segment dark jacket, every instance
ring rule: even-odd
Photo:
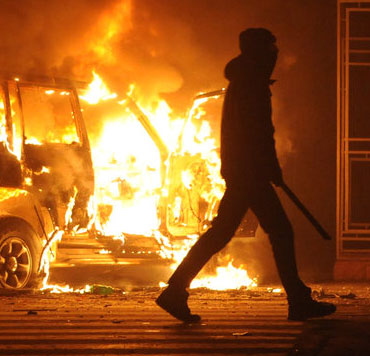
[[[274,129],[271,118],[271,97],[270,84],[274,81],[270,80],[272,68],[259,64],[241,55],[230,61],[225,68],[225,76],[230,81],[224,101],[221,128],[221,173],[227,183],[240,181],[245,182],[251,182],[263,179],[273,181],[276,176],[281,175],[279,163],[277,159],[273,135]]]

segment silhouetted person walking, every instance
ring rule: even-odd
[[[292,320],[304,320],[308,318],[328,315],[335,311],[335,306],[328,303],[320,303],[311,299],[311,289],[304,284],[299,277],[296,264],[292,227],[272,185],[279,186],[283,183],[282,172],[275,152],[274,129],[271,118],[271,98],[270,85],[274,82],[270,78],[276,62],[278,50],[275,43],[276,39],[269,30],[261,28],[250,28],[241,33],[239,39],[241,54],[229,62],[225,69],[225,76],[230,81],[224,101],[221,129],[221,173],[226,182],[226,190],[219,207],[217,217],[213,220],[211,228],[202,235],[170,278],[167,287],[156,300],[158,305],[176,318],[185,322],[196,322],[200,320],[200,316],[191,313],[187,305],[188,293],[186,289],[197,274],[212,256],[223,248],[232,238],[246,212],[250,208],[256,215],[262,227],[269,237],[280,278],[288,298],[289,309],[288,318]]]

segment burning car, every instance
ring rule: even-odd
[[[84,83],[63,79],[17,77],[6,75],[1,77],[0,100],[0,287],[16,289],[35,286],[48,271],[50,260],[53,268],[87,265],[133,265],[162,263],[173,258],[177,243],[182,255],[192,240],[206,229],[217,211],[218,204],[224,192],[224,182],[220,176],[219,141],[220,116],[223,90],[197,95],[187,118],[181,121],[172,148],[158,130],[149,114],[129,95],[116,103],[122,111],[105,139],[100,146],[94,136],[92,148],[81,112],[89,109],[84,106],[87,87]],[[242,235],[253,236],[256,226],[255,220],[248,218],[241,230]],[[119,141],[125,143],[113,152],[104,154],[117,132]],[[123,152],[137,143],[141,153]],[[135,130],[139,130],[143,136],[130,141]],[[143,151],[146,141],[149,148]],[[128,136],[126,140],[122,138],[125,132]]]
[[[89,197],[93,194],[94,178],[89,143],[80,108],[75,83],[65,80],[41,78],[20,78],[5,75],[1,77],[0,96],[0,130],[1,134],[0,153],[1,164],[0,191],[0,285],[6,288],[23,288],[34,284],[38,273],[43,249],[53,237],[57,230],[68,227],[68,215],[70,200],[75,200],[70,214],[77,223],[86,226],[88,221],[87,208]]]

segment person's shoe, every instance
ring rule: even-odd
[[[195,314],[192,314],[188,306],[187,301],[189,294],[186,290],[180,290],[170,286],[164,290],[156,300],[156,304],[171,315],[181,321],[188,323],[196,323],[200,321],[201,317]]]
[[[288,319],[294,321],[304,321],[308,319],[313,318],[321,317],[329,315],[336,311],[336,307],[334,304],[323,302],[318,302],[312,299],[313,298],[303,299],[303,300],[289,303],[288,315]]]

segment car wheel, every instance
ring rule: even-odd
[[[42,248],[40,239],[28,226],[21,222],[17,221],[4,221],[0,223],[0,287],[8,289],[20,289],[33,286],[37,278],[37,270]]]

